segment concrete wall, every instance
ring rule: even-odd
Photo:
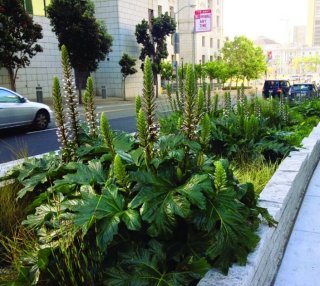
[[[43,47],[43,52],[38,54],[32,58],[29,66],[18,71],[16,83],[17,92],[25,96],[29,99],[34,100],[36,99],[36,87],[40,85],[43,89],[43,96],[47,97],[51,96],[52,80],[54,76],[62,77],[62,70],[61,66],[60,53],[58,49],[58,42],[56,36],[51,30],[49,19],[41,16],[33,16],[34,22],[40,24],[43,28],[43,38],[37,42]],[[7,75],[7,71],[4,69],[0,69],[0,85],[6,87],[10,88],[9,79]]]
[[[153,9],[155,18],[158,16],[158,6],[162,6],[162,13],[169,12],[169,5],[175,6],[175,1],[171,0],[156,0],[152,1],[138,0],[134,1],[130,0],[111,0],[107,1],[103,0],[95,0],[96,12],[96,17],[104,21],[108,29],[108,33],[112,35],[113,41],[112,51],[106,60],[100,63],[98,69],[95,74],[96,87],[99,92],[102,86],[106,86],[107,90],[107,96],[123,97],[123,88],[124,88],[122,79],[121,68],[118,63],[124,52],[137,60],[136,65],[137,73],[126,78],[126,97],[133,97],[142,93],[143,83],[143,74],[140,67],[142,62],[139,60],[140,52],[140,47],[137,43],[135,35],[135,26],[142,21],[142,19],[148,20],[148,9]],[[167,41],[169,55],[168,59],[170,62],[173,52],[173,47],[169,37]]]

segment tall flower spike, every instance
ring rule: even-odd
[[[105,143],[110,151],[113,158],[115,157],[115,152],[113,142],[113,134],[111,129],[107,118],[104,112],[102,112],[100,118],[100,130],[103,137]]]
[[[53,82],[52,94],[53,98],[53,106],[55,114],[55,118],[57,129],[57,134],[58,140],[61,145],[62,157],[65,161],[69,159],[69,151],[68,147],[69,143],[68,140],[67,131],[65,127],[65,119],[63,107],[62,98],[60,87],[59,79],[56,77],[54,77]]]
[[[259,119],[261,119],[261,104],[257,96],[255,96],[254,101],[254,112],[255,116]]]
[[[140,146],[145,147],[148,145],[148,135],[147,124],[146,120],[145,115],[142,109],[140,109],[138,113],[137,120],[137,125],[138,137],[140,144]]]
[[[210,138],[211,124],[209,115],[206,112],[202,119],[201,124],[201,136],[200,141],[204,146],[208,145]]]
[[[216,93],[214,96],[213,110],[214,114],[216,114],[218,110],[219,100],[219,95]]]
[[[172,86],[169,84],[166,85],[166,90],[169,101],[170,106],[171,108],[171,110],[176,111],[174,108],[174,105],[172,95]]]
[[[151,61],[149,57],[146,57],[144,65],[143,88],[143,109],[145,113],[147,122],[148,130],[148,139],[152,142],[156,141],[155,140],[157,135],[158,129],[156,121],[156,114],[155,116],[156,109],[154,89],[153,81],[153,77],[152,66]]]
[[[198,90],[197,109],[197,115],[199,120],[200,120],[204,111],[205,106],[205,102],[204,91],[202,88]]]
[[[179,91],[177,91],[176,96],[176,102],[177,100],[179,110],[182,112],[184,108],[185,102],[185,83],[183,77],[183,68],[179,69],[178,80],[179,78]]]
[[[225,116],[229,116],[231,112],[231,97],[230,92],[225,92],[224,97],[224,104],[223,113]]]
[[[142,107],[141,97],[138,95],[137,97],[136,95],[135,102],[135,109],[136,117],[138,117],[139,112]]]
[[[137,128],[139,141],[140,145],[144,148],[145,164],[146,164],[148,170],[151,170],[151,161],[152,157],[151,152],[151,146],[152,142],[149,141],[148,136],[148,127],[146,118],[143,110],[141,108],[140,110],[137,119]]]
[[[63,84],[64,93],[68,110],[67,115],[68,123],[67,127],[70,138],[70,142],[76,147],[80,145],[79,132],[80,128],[79,125],[78,102],[77,103],[76,95],[75,86],[72,73],[72,69],[70,63],[68,53],[66,47],[63,45],[61,48],[62,63],[64,76],[64,86]]]
[[[218,192],[222,191],[226,189],[227,180],[227,176],[225,170],[221,161],[217,161],[215,162],[214,163],[215,168],[214,175],[214,185],[217,192]]]
[[[188,65],[187,68],[186,75],[185,90],[186,94],[184,110],[182,128],[184,132],[189,139],[194,139],[197,122],[196,121],[197,117],[195,112],[195,108],[197,105],[197,101],[195,85],[195,78],[193,69],[191,65]]]
[[[207,88],[206,99],[206,110],[210,115],[211,111],[211,85],[209,84]]]
[[[117,154],[116,153],[114,160],[114,175],[116,179],[119,186],[124,187],[127,185],[128,181],[128,179],[125,167],[120,156]]]
[[[87,78],[86,90],[84,94],[85,116],[89,129],[89,134],[92,136],[96,136],[96,127],[97,129],[96,122],[96,117],[94,99],[94,94],[93,81],[91,77]]]

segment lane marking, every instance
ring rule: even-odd
[[[33,131],[25,133],[26,134],[32,134],[44,132],[55,130],[58,128],[51,128],[49,129],[41,130],[37,131]]]

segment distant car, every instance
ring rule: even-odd
[[[290,82],[287,80],[265,80],[262,92],[263,97],[265,98],[269,98],[270,96],[275,97],[279,97],[282,93],[285,97],[288,96],[290,86]]]
[[[46,105],[41,103],[32,102],[27,99],[19,94],[8,89],[0,87],[0,129],[10,128],[20,126],[33,126],[37,130],[41,130],[46,129],[51,119],[52,112],[50,108]]]
[[[298,84],[293,84],[290,88],[289,93],[289,97],[290,99],[294,99],[297,97],[301,97],[311,98],[317,96],[319,92],[316,85],[312,83],[302,83]]]

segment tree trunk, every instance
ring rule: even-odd
[[[9,74],[10,84],[10,89],[14,91],[16,91],[16,81],[15,83],[16,78],[14,72],[12,68],[8,68],[8,67],[6,68]]]
[[[126,78],[124,76],[123,81],[123,100],[126,101],[126,91],[125,82]]]
[[[82,79],[83,81],[82,74],[81,76],[79,72],[78,77],[78,100],[79,104],[82,104]]]
[[[86,84],[84,81],[85,80],[90,76],[89,72],[88,71],[76,70],[75,68],[75,77],[76,87],[78,90],[78,100],[79,104],[82,104],[82,89],[85,88]]]
[[[155,95],[157,99],[158,97],[158,79],[157,74],[154,74],[154,83],[156,87]]]

